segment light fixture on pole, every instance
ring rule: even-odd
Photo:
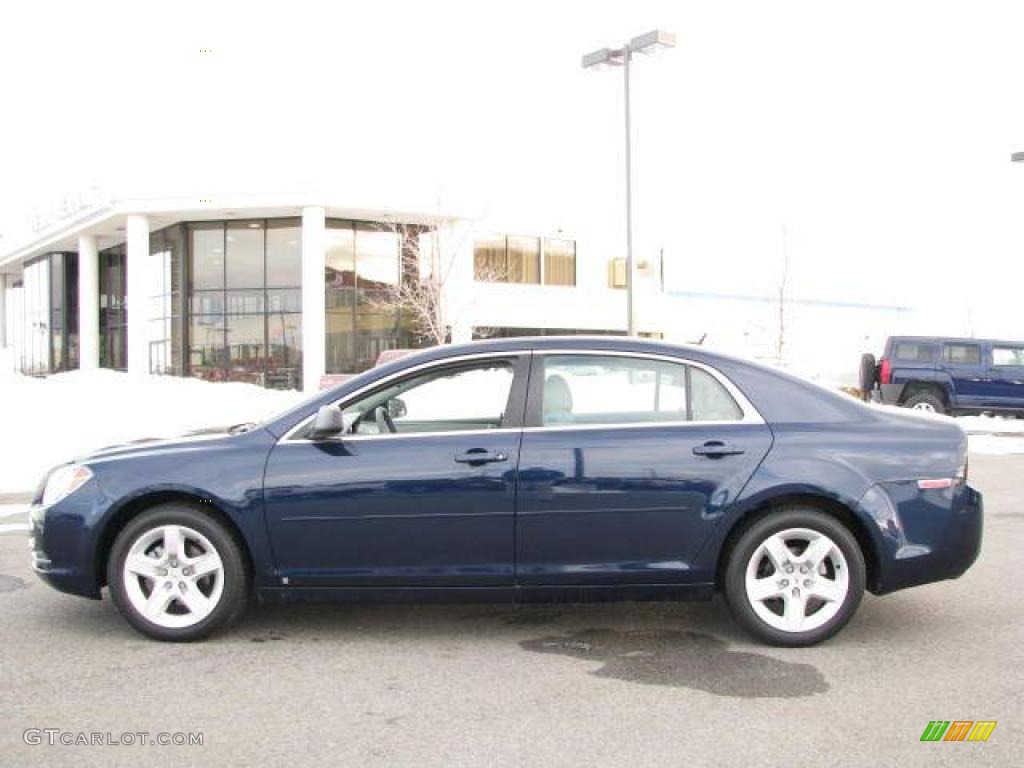
[[[627,334],[633,337],[636,333],[633,294],[632,193],[631,160],[630,69],[632,54],[649,54],[660,48],[670,48],[675,46],[675,35],[662,30],[654,30],[633,38],[618,48],[601,48],[583,56],[582,65],[584,69],[605,66],[622,66],[624,73],[625,149],[626,247]]]

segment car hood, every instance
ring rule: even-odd
[[[84,463],[90,460],[111,458],[148,453],[172,451],[190,447],[198,443],[221,440],[240,433],[238,424],[190,431],[178,436],[138,439],[102,448],[81,457],[77,460]]]

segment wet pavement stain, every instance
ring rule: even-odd
[[[541,626],[555,623],[563,616],[561,612],[548,609],[527,607],[516,607],[516,608],[481,611],[462,615],[458,618],[463,621],[485,620],[498,619],[510,626]]]
[[[20,589],[23,589],[27,586],[24,580],[20,578],[0,574],[0,593],[6,593],[13,592]]]
[[[268,641],[277,641],[285,639],[287,636],[283,633],[272,631],[263,636],[255,636],[250,638],[251,642],[258,643],[262,643]]]
[[[603,667],[591,673],[597,676],[648,685],[658,685],[689,688],[720,696],[748,698],[796,698],[827,692],[829,687],[820,671],[810,664],[781,661],[762,654],[729,650],[725,641],[703,634],[671,630],[621,631],[606,629],[588,629],[570,635],[538,638],[519,643],[526,650],[603,662]]]
[[[503,618],[504,623],[511,626],[541,626],[549,624],[556,623],[562,614],[559,612],[547,610],[517,610]]]

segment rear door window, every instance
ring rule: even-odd
[[[956,365],[980,365],[981,361],[981,353],[979,345],[971,344],[948,344],[944,346],[943,355],[943,362]]]
[[[1009,366],[1024,367],[1024,347],[1004,347],[994,346],[992,350],[994,366]]]
[[[545,426],[578,425],[614,425],[692,421],[741,421],[745,415],[727,390],[714,376],[694,366],[639,357],[595,355],[553,355],[544,356],[544,370],[541,423]]]
[[[926,363],[933,361],[935,347],[933,344],[916,342],[897,342],[894,346],[894,358],[899,361],[903,362]]]

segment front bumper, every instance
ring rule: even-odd
[[[896,510],[896,518],[884,533],[883,555],[880,559],[874,592],[881,594],[936,581],[958,578],[966,572],[976,560],[980,552],[984,517],[982,494],[970,486],[964,485],[944,490],[919,490],[914,483],[885,483],[884,487]]]
[[[30,528],[29,532],[31,556],[30,564],[33,570],[45,583],[62,592],[100,600],[101,595],[87,547],[83,546],[81,519],[75,516],[60,514],[36,504],[29,509]],[[60,502],[55,507],[61,507],[65,502]]]

